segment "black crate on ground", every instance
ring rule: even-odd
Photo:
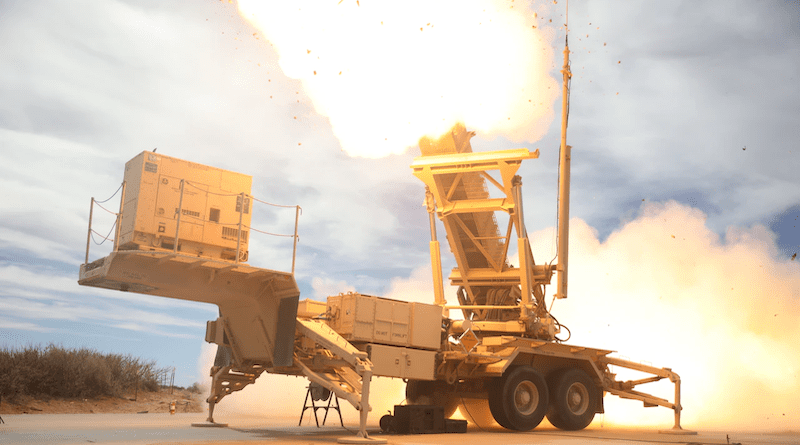
[[[435,433],[442,433],[446,432],[446,426],[443,407],[430,405],[396,405],[394,408],[394,429],[397,433],[404,434]]]
[[[447,433],[467,433],[467,420],[449,419],[445,419],[445,428]]]

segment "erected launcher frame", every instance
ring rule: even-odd
[[[519,149],[479,153],[460,153],[448,155],[435,155],[416,158],[412,166],[414,174],[426,184],[426,202],[431,221],[431,255],[434,273],[435,302],[447,309],[461,309],[466,319],[472,320],[476,330],[484,331],[528,333],[551,341],[556,333],[553,319],[547,314],[542,286],[549,284],[551,275],[555,268],[550,265],[535,265],[526,233],[522,211],[521,178],[515,174],[524,159],[537,158],[540,153]],[[434,213],[445,223],[449,241],[458,265],[450,276],[451,284],[463,288],[458,305],[446,305],[443,293],[440,252],[434,222]],[[512,239],[512,232],[516,233],[520,267],[508,265],[506,258]],[[498,234],[494,212],[506,212],[509,217],[505,235]],[[507,196],[501,198],[491,198],[483,182],[484,179]],[[503,290],[503,296],[492,298],[486,292],[492,289]],[[487,173],[498,169],[502,178],[498,181]]]
[[[569,214],[571,147],[566,143],[570,81],[569,46],[565,44],[563,69],[562,120],[559,179],[557,264],[535,264],[524,222],[521,178],[516,174],[523,160],[538,158],[539,151],[530,152],[526,149],[473,153],[469,140],[475,135],[458,123],[450,132],[435,140],[427,137],[420,140],[421,157],[416,158],[411,167],[415,175],[425,183],[431,235],[430,248],[434,287],[434,301],[447,315],[451,309],[462,310],[464,320],[445,319],[447,341],[443,343],[435,382],[410,381],[406,392],[410,403],[432,402],[444,406],[448,415],[459,405],[467,418],[473,417],[470,411],[489,412],[500,425],[510,429],[525,430],[535,428],[545,415],[555,427],[570,430],[582,429],[590,423],[595,413],[603,413],[602,392],[606,391],[623,398],[639,400],[646,406],[665,406],[675,411],[674,433],[691,434],[680,427],[680,377],[668,368],[657,368],[610,357],[611,351],[565,345],[557,336],[562,327],[546,308],[545,289],[554,273],[558,272],[556,298],[567,298]],[[444,297],[440,247],[437,239],[435,217],[441,220],[446,230],[448,242],[457,264],[449,276],[451,284],[458,287],[458,305],[447,305]],[[639,385],[658,381],[669,378],[675,385],[674,402],[633,390]],[[639,380],[620,382],[609,369],[609,364],[653,375]],[[519,267],[508,264],[506,257],[515,235]],[[509,218],[504,234],[498,226],[498,214]],[[498,179],[489,172],[499,172]]]
[[[680,428],[680,377],[667,368],[657,368],[607,356],[613,351],[566,345],[556,338],[561,326],[545,307],[544,292],[555,272],[566,272],[566,263],[560,259],[558,264],[535,264],[523,218],[521,180],[516,174],[523,160],[538,158],[538,150],[531,152],[525,149],[473,153],[469,141],[473,134],[456,125],[450,133],[437,140],[424,139],[419,143],[424,156],[416,158],[411,166],[414,174],[426,184],[426,206],[430,215],[431,237],[430,246],[436,304],[446,310],[461,310],[465,320],[446,320],[450,342],[444,343],[436,377],[438,384],[411,381],[409,399],[413,404],[419,391],[435,394],[419,400],[444,405],[449,414],[459,405],[467,407],[464,415],[487,401],[491,409],[494,388],[486,382],[501,379],[517,367],[525,367],[546,378],[547,383],[530,395],[543,398],[542,390],[552,393],[560,378],[572,378],[580,372],[590,380],[577,379],[573,384],[578,389],[568,393],[583,407],[571,413],[569,404],[550,400],[565,413],[550,420],[556,426],[567,429],[580,429],[587,425],[595,412],[603,412],[601,392],[606,391],[623,398],[639,400],[647,406],[664,406],[675,411],[675,426],[671,432],[687,433]],[[446,228],[448,242],[458,264],[449,275],[451,284],[459,287],[458,304],[448,305],[444,298],[440,252],[435,225],[437,216]],[[675,383],[675,402],[633,390],[637,386],[665,378]],[[494,418],[503,426],[513,429],[530,429],[542,419],[531,419],[526,422],[503,422],[504,418],[513,415],[498,409],[491,410]],[[608,364],[652,375],[636,381],[617,381]],[[560,205],[568,204],[569,160],[562,164]],[[507,263],[507,252],[515,243],[519,254],[519,268]],[[559,239],[559,252],[567,242],[567,229],[561,228]],[[499,214],[507,214],[507,225],[498,228]],[[568,213],[560,208],[560,216]]]

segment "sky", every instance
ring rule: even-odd
[[[285,54],[237,11],[237,3],[214,1],[3,1],[0,6],[0,347],[56,344],[138,356],[176,369],[176,382],[185,386],[202,379],[205,321],[217,317],[216,306],[77,286],[78,268],[84,260],[90,197],[105,201],[121,185],[124,163],[145,149],[254,176],[252,195],[272,203],[301,206],[296,276],[303,298],[321,299],[346,290],[418,300],[430,294],[429,237],[423,186],[408,169],[419,148],[405,147],[377,160],[348,154],[338,126],[342,116],[320,99],[307,73],[294,73]],[[658,285],[683,305],[708,301],[695,315],[730,304],[759,313],[742,302],[781,307],[787,319],[763,332],[753,328],[748,339],[768,357],[798,350],[777,336],[800,329],[800,260],[791,259],[800,249],[800,8],[796,1],[613,2],[572,0],[569,15],[572,78],[568,140],[572,148],[571,224],[579,229],[571,248],[571,295],[555,305],[575,322],[567,323],[584,345],[643,354],[663,367],[680,358],[673,344],[666,354],[626,342],[587,322],[581,325],[581,310],[619,325],[638,326],[637,291]],[[549,97],[552,115],[536,122],[544,132],[480,131],[471,143],[475,152],[524,147],[541,150],[540,159],[526,161],[519,173],[523,177],[526,221],[541,258],[554,254],[560,103],[558,95]],[[506,2],[538,25],[553,60],[545,70],[559,85],[564,33],[564,2],[530,3]],[[291,268],[292,240],[253,237],[251,265],[287,271]],[[470,80],[460,93],[467,99],[478,94],[487,77],[470,78],[472,68],[492,63],[493,47],[468,47],[458,73]],[[295,212],[254,207],[253,227],[282,234],[292,232]],[[383,90],[418,91],[415,79],[354,93],[376,99],[374,107],[393,105]],[[747,276],[747,293],[732,299],[719,296],[720,289]],[[614,298],[627,310],[608,304],[595,307],[596,290],[615,285]],[[366,108],[359,113],[379,117],[374,124],[392,128],[398,118]],[[722,319],[707,339],[737,338]],[[111,216],[95,209],[95,228],[110,230]],[[793,391],[800,391],[799,363],[775,363],[793,371]],[[723,311],[731,322],[761,326],[764,319],[751,320]],[[665,233],[687,246],[664,245],[650,237]],[[90,261],[108,253],[108,245],[91,243]],[[714,287],[686,278],[686,273],[713,278]],[[626,274],[607,283],[597,268]],[[616,246],[626,267],[604,256]],[[409,15],[429,13],[409,3]],[[688,322],[674,304],[676,323]],[[641,281],[639,265],[655,279]],[[443,248],[445,269],[455,265]],[[104,204],[114,212],[119,195]],[[749,276],[760,267],[771,273]],[[429,106],[423,94],[417,107]],[[346,1],[342,7],[361,8]]]

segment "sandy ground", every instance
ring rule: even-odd
[[[153,445],[203,445],[296,444],[300,445],[321,444],[334,444],[340,438],[352,436],[352,432],[337,426],[320,427],[308,426],[297,427],[297,416],[279,417],[240,416],[216,420],[228,422],[228,428],[200,428],[190,426],[194,422],[203,422],[204,414],[182,413],[175,414],[149,413],[145,414],[89,414],[1,415],[6,423],[0,425],[0,444],[85,444],[89,443]],[[497,429],[483,430],[473,427],[465,434],[408,435],[382,435],[376,425],[372,424],[369,430],[374,437],[386,439],[389,444],[401,445],[435,444],[461,445],[465,443],[500,445],[531,444],[601,444],[608,445],[663,444],[740,444],[744,445],[767,444],[800,444],[800,434],[700,432],[691,436],[665,435],[653,430],[632,430],[609,428],[592,428],[577,432],[565,432],[550,428],[538,428],[534,431],[522,433]],[[357,425],[345,424],[348,429],[355,430]]]
[[[129,394],[123,398],[113,397],[105,397],[98,399],[36,399],[28,397],[19,398],[12,403],[5,397],[0,404],[0,416],[10,414],[81,414],[104,413],[169,413],[169,402],[176,401],[176,411],[180,413],[202,413],[205,406],[204,395],[183,390],[174,389],[171,393],[168,388],[157,392],[141,392]]]

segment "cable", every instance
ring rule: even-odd
[[[276,207],[289,208],[299,208],[302,214],[302,209],[300,209],[300,206],[296,205],[282,205],[270,203],[262,200],[260,200],[252,196],[248,195],[250,197],[255,201],[264,204]]]
[[[116,220],[112,225],[112,226],[108,234],[104,237],[98,232],[97,232],[93,229],[91,230],[92,236],[92,241],[97,245],[101,245],[106,241],[110,240],[109,237],[114,229],[116,225]],[[94,235],[92,235],[96,233],[99,236],[103,237],[103,239],[103,241],[99,243],[94,239]]]
[[[256,229],[249,226],[243,226],[253,231],[264,234],[269,235],[283,237],[295,237],[295,235],[293,234],[279,234],[267,232]],[[299,235],[298,238],[299,240]]]
[[[276,207],[289,208],[296,208],[302,213],[302,208],[298,205],[283,205],[271,203],[261,200],[249,194],[245,194],[245,197],[251,198],[251,199],[260,203]],[[218,196],[241,196],[241,193],[234,193],[228,194],[212,192],[204,189],[188,181],[184,181],[184,183],[210,194]]]
[[[111,197],[107,198],[106,200],[100,201],[95,200],[94,202],[97,203],[104,203],[110,200],[111,199],[122,189],[123,183],[121,183],[119,187],[114,193]]]
[[[239,196],[242,194],[238,193],[233,193],[229,194],[217,193],[206,190],[198,186],[193,184],[189,181],[184,180],[184,183],[202,191],[207,192],[205,193],[210,194],[218,196]]]
[[[568,336],[566,339],[561,339],[556,336],[554,336],[556,342],[561,343],[568,342],[571,338],[571,330],[565,325],[561,325],[563,324],[556,322],[559,327],[559,328],[563,328],[567,330]]]
[[[275,207],[286,208],[296,208],[300,216],[302,214],[302,208],[298,205],[282,205],[270,203],[259,199],[246,193],[244,196],[257,202]],[[263,234],[273,236],[297,238],[299,242],[299,236],[292,234],[283,234],[273,233],[256,229],[251,226],[243,225],[241,227]],[[229,194],[217,193],[206,190],[188,181],[184,180],[184,184],[191,186],[206,193],[218,196],[232,197],[234,196],[239,197],[243,194]],[[204,218],[187,213],[182,213],[181,218],[188,218],[199,221],[206,221]],[[217,222],[218,225],[229,227],[237,227],[241,224],[237,222],[229,223],[223,223]],[[99,206],[108,212],[116,215],[117,214]]]
[[[111,211],[107,209],[101,205],[96,201],[95,200],[95,205],[96,205],[107,212],[113,215],[118,215],[118,213]]]

